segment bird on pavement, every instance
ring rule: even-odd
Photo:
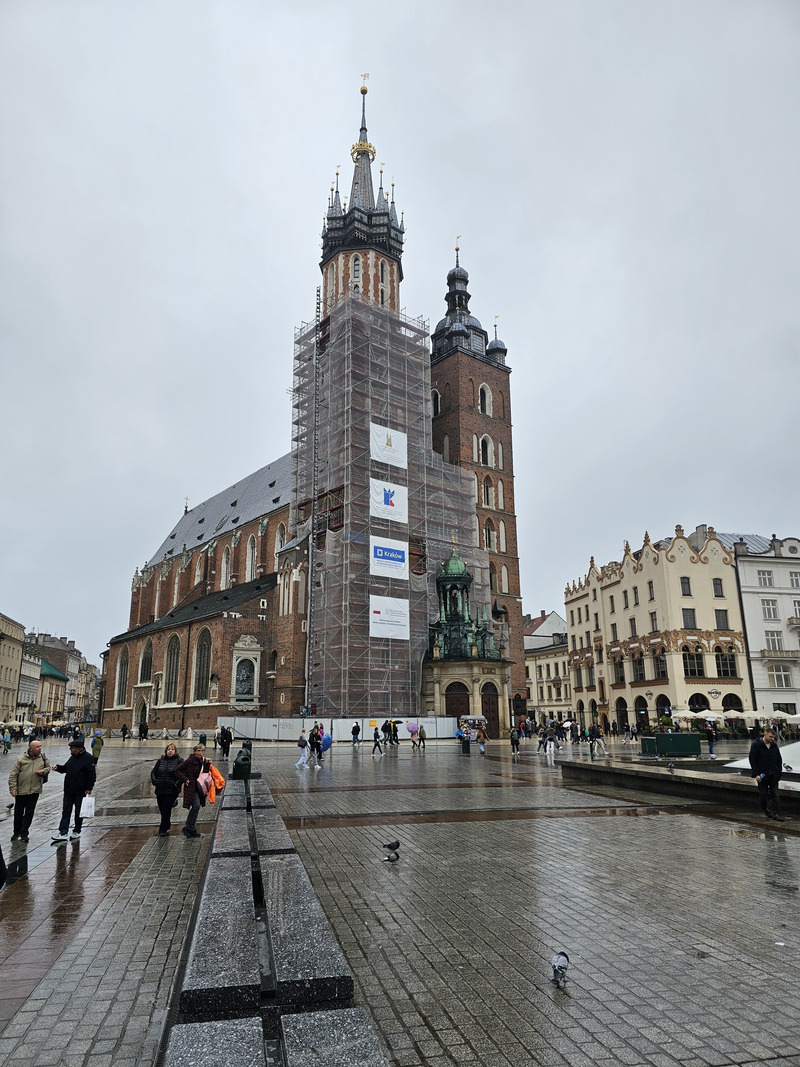
[[[400,844],[399,839],[393,842],[385,844],[382,847],[387,850],[389,854],[384,858],[384,862],[394,863],[399,860],[399,852]]]
[[[397,851],[400,847],[400,843],[398,839],[396,841],[382,845],[383,848],[389,851]]]
[[[564,988],[567,980],[566,975],[569,965],[569,956],[561,949],[551,960],[551,965],[553,972],[551,980],[558,988]]]

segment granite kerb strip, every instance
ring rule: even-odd
[[[296,852],[294,843],[282,817],[275,808],[253,808],[250,813],[255,831],[258,855],[287,854]]]
[[[281,1021],[285,1067],[318,1067],[323,1064],[328,1067],[387,1067],[387,1061],[370,1019],[363,1008],[344,1009],[285,1015]]]
[[[163,1062],[164,1067],[195,1067],[199,1064],[212,1064],[217,1067],[268,1067],[261,1021],[257,1016],[238,1019],[214,1020],[198,1023],[178,1024],[171,1029]]]

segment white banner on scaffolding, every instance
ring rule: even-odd
[[[409,604],[408,600],[370,595],[370,637],[375,637],[409,641],[410,635],[410,623]]]
[[[405,580],[409,579],[408,552],[408,543],[382,537],[370,537],[370,574]]]
[[[408,487],[370,478],[370,515],[379,518],[395,522],[408,523]]]
[[[370,422],[370,455],[373,460],[389,464],[407,470],[407,435],[400,431],[376,424]]]

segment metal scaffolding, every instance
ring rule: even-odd
[[[292,536],[311,539],[309,590],[309,640],[306,699],[322,716],[411,717],[418,715],[422,662],[428,645],[429,625],[437,613],[435,578],[439,564],[449,556],[453,544],[474,574],[475,603],[489,603],[488,559],[477,543],[474,479],[431,450],[430,356],[426,323],[397,314],[350,294],[334,305],[327,318],[298,328],[295,339],[293,415],[293,481]],[[409,600],[410,640],[370,637],[370,595]],[[380,536],[409,543],[409,580],[370,574],[370,536]],[[370,477],[408,487],[408,523],[400,523],[370,515]],[[370,454],[370,422],[408,434],[407,470],[376,461]]]

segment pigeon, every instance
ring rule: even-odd
[[[400,844],[399,839],[393,842],[385,844],[382,847],[387,850],[389,854],[384,858],[384,862],[396,863],[399,859],[399,852]]]
[[[670,762],[668,766],[669,772],[669,773],[674,775],[675,771],[674,770],[674,763]]]
[[[557,953],[551,960],[551,966],[553,970],[553,974],[551,981],[555,984],[557,988],[564,988],[567,980],[566,975],[569,964],[569,956],[562,950]]]

